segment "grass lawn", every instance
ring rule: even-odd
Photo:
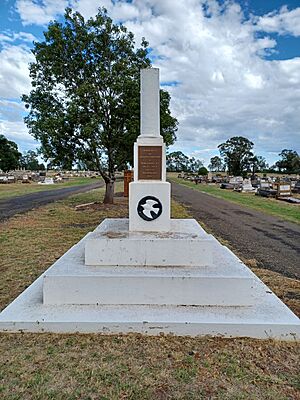
[[[208,194],[231,202],[276,216],[286,220],[300,224],[300,206],[288,203],[274,199],[266,198],[249,193],[241,193],[223,189],[220,189],[218,185],[197,184],[172,176],[171,175],[170,180],[177,183],[184,185]]]
[[[9,184],[0,184],[0,200],[23,195],[30,193],[62,188],[79,185],[96,183],[100,179],[93,179],[85,177],[74,177],[65,182],[52,185],[40,185],[35,182],[28,184],[17,183]]]
[[[277,399],[299,399],[300,382],[299,377],[300,344],[295,342],[263,341],[248,339],[196,338],[165,336],[147,337],[136,334],[124,335],[83,335],[27,334],[0,334],[0,399],[117,399],[188,399]],[[98,205],[91,209],[75,212],[75,205],[103,199],[104,189],[99,189],[86,193],[80,194],[12,218],[0,224],[0,247],[1,251],[0,270],[0,309],[9,303],[62,254],[97,225],[106,217],[123,217],[127,215],[127,202],[121,197],[116,197],[116,205]],[[297,281],[266,271],[255,269],[273,290],[281,296],[295,311],[299,308],[300,300],[290,304],[287,293],[297,287]],[[172,213],[174,218],[188,218],[188,212],[180,205],[173,202]],[[118,182],[116,190],[121,190],[122,184]]]

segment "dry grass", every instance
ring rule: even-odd
[[[300,316],[300,281],[298,280],[286,277],[276,272],[260,268],[251,268],[254,273],[282,300],[299,318]]]
[[[165,336],[157,337],[145,337],[137,334],[112,336],[88,335],[56,335],[13,334],[0,336],[2,369],[2,399],[9,399],[137,399],[231,399],[275,399],[297,399],[299,386],[299,348],[296,343],[287,343],[241,339],[231,339],[189,338]]]
[[[300,348],[299,343],[291,343],[245,339],[191,338],[166,336],[156,337],[146,337],[139,335],[116,335],[112,336],[96,335],[12,334],[1,334],[0,339],[0,399],[103,399],[248,399],[300,399],[299,364]],[[4,307],[71,246],[106,217],[123,217],[127,215],[127,201],[120,197],[116,197],[116,204],[112,206],[97,205],[82,211],[75,211],[75,205],[101,200],[103,189],[98,189],[88,193],[81,194],[13,218],[0,225],[1,262],[0,267],[0,307]],[[299,289],[295,281],[267,271],[257,269],[255,261],[250,261],[250,267],[276,292],[289,303],[289,293]],[[182,205],[173,202],[173,217],[178,218],[190,217]]]
[[[0,184],[0,200],[6,199],[19,196],[24,195],[31,193],[40,192],[50,190],[59,189],[67,187],[80,185],[85,184],[90,184],[95,183],[100,180],[93,179],[85,177],[77,177],[71,178],[68,181],[57,183],[53,185],[41,185],[36,182],[33,182],[25,184],[21,183],[21,182],[9,184]]]

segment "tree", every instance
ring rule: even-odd
[[[171,172],[187,172],[188,170],[188,165],[189,159],[183,152],[179,151],[175,151],[168,154],[167,153],[166,160],[166,166],[168,171]]]
[[[202,166],[198,171],[198,175],[204,176],[208,174],[208,171],[206,167]]]
[[[21,167],[25,168],[26,170],[35,171],[40,170],[44,170],[45,168],[44,164],[40,164],[37,157],[38,157],[37,153],[32,150],[29,150],[22,155],[20,162]]]
[[[222,170],[223,168],[223,164],[221,158],[219,156],[215,156],[210,159],[210,163],[208,167],[210,171],[218,172]]]
[[[281,160],[277,161],[275,164],[279,171],[283,171],[287,173],[299,173],[300,171],[300,158],[297,152],[293,150],[283,149],[279,155],[281,158]]]
[[[30,65],[30,75],[33,88],[29,95],[22,97],[29,111],[25,121],[32,135],[41,142],[41,151],[46,161],[50,159],[53,166],[69,169],[77,163],[99,171],[106,184],[105,203],[113,203],[115,172],[127,163],[132,162],[133,144],[139,133],[139,69],[150,67],[151,63],[148,57],[148,43],[143,39],[140,47],[135,49],[133,34],[123,26],[114,24],[105,9],[100,9],[95,17],[86,21],[80,13],[73,13],[71,9],[66,9],[64,23],[55,22],[49,23],[48,30],[44,33],[45,39],[40,43],[35,43],[33,53],[37,61]],[[171,116],[169,108],[170,96],[166,91],[161,91],[161,133],[167,145],[172,144],[176,138],[177,120]]]
[[[203,165],[202,161],[197,159],[194,157],[190,158],[180,151],[177,151],[167,154],[166,159],[166,163],[167,171],[172,172],[186,172],[197,173],[200,168],[204,166]]]
[[[194,158],[196,157],[191,157],[188,161],[187,171],[194,173],[198,173],[198,172],[203,166],[203,162],[201,160]]]
[[[236,136],[229,139],[224,143],[223,143],[218,146],[221,156],[224,157],[224,161],[228,169],[229,174],[236,176],[242,175],[246,170],[249,163],[249,158],[253,157],[252,149],[254,145],[251,141],[246,138],[240,136]]]
[[[20,166],[20,160],[21,154],[18,150],[18,147],[16,143],[7,139],[4,135],[0,134],[0,169],[5,172],[16,169]]]
[[[254,176],[256,172],[263,170],[268,168],[268,164],[266,162],[265,158],[261,156],[254,156],[249,158],[249,168],[252,174],[252,176]]]

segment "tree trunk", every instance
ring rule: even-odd
[[[106,183],[106,189],[105,196],[103,202],[105,204],[113,204],[114,202],[114,190],[115,182],[114,180],[110,180],[104,183]]]

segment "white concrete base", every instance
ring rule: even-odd
[[[68,304],[127,304],[185,305],[228,306],[249,306],[261,301],[261,296],[265,296],[266,291],[248,271],[237,258],[233,258],[231,253],[225,247],[219,248],[218,242],[215,241],[212,253],[216,266],[153,267],[145,266],[135,266],[109,267],[85,266],[83,259],[84,247],[91,239],[95,233],[91,233],[54,264],[52,268],[44,274],[43,293],[44,304],[55,304],[59,305]]]
[[[212,265],[212,249],[216,242],[213,236],[206,233],[195,220],[189,219],[179,219],[170,221],[170,232],[143,232],[129,231],[128,227],[130,223],[127,219],[106,219],[100,225],[89,237],[86,242],[85,251],[85,264],[90,266],[94,265],[101,266],[205,266]]]
[[[271,338],[285,340],[291,340],[300,339],[300,327],[298,318],[274,295],[267,296],[263,303],[254,307],[222,307],[188,306],[126,305],[108,305],[102,306],[88,305],[66,305],[62,306],[46,305],[42,304],[42,290],[43,276],[41,276],[0,314],[0,332],[43,332],[66,333],[95,333],[112,334],[137,332],[149,335],[157,335],[161,333],[185,336],[202,336],[207,335],[227,337],[248,337],[266,339]]]
[[[171,192],[170,183],[166,182],[152,181],[139,181],[129,183],[129,231],[138,231],[149,232],[153,231],[162,232],[167,232],[171,230],[170,213],[170,204]],[[145,221],[138,215],[137,208],[139,201],[147,196],[153,196],[159,200],[162,205],[162,214],[156,219],[152,221]]]
[[[300,321],[229,249],[219,244],[214,238],[213,257],[213,266],[207,267],[103,267],[84,267],[84,251],[85,243],[92,234],[90,234],[71,249],[28,288],[0,314],[0,331],[15,332],[21,331],[36,332],[53,332],[70,333],[75,332],[116,333],[139,332],[151,335],[156,335],[162,332],[171,334],[196,336],[207,335],[230,337],[244,336],[258,338],[273,338],[287,340],[300,339]],[[83,303],[88,299],[92,302],[99,299],[102,304],[61,304],[76,301],[77,295]],[[130,304],[138,301],[147,301],[147,304]],[[105,304],[104,298],[113,304]],[[126,304],[114,304],[126,300]],[[139,284],[134,289],[134,280]],[[94,276],[95,284],[91,281]],[[239,299],[240,305],[235,304]]]

